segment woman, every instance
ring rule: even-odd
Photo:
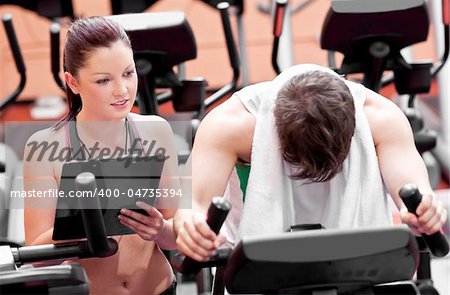
[[[173,135],[169,124],[160,117],[138,115],[130,112],[135,100],[137,88],[137,78],[130,41],[122,27],[112,21],[102,17],[93,17],[74,22],[68,32],[64,50],[64,73],[70,110],[66,117],[52,128],[37,132],[29,139],[25,150],[24,175],[24,186],[26,191],[46,191],[59,188],[63,164],[76,158],[74,151],[67,148],[73,145],[68,126],[72,124],[75,128],[85,158],[108,157],[108,151],[122,150],[129,154],[129,148],[133,145],[130,133],[137,135],[144,135],[140,140],[141,146],[147,155],[153,151],[164,151],[165,161],[159,185],[160,188],[178,189],[177,166],[177,157],[173,142]],[[175,205],[157,203],[158,209],[137,201],[137,206],[146,211],[146,215],[123,209],[118,217],[121,223],[137,233],[114,237],[119,246],[118,252],[111,257],[86,259],[75,261],[83,266],[89,277],[91,294],[171,294],[174,278],[171,267],[160,249],[174,249],[176,245],[172,229],[172,218],[175,211]],[[53,243],[52,237],[56,203],[55,198],[27,198],[25,213],[25,229],[27,245],[35,245]],[[46,154],[42,157],[36,157],[31,149],[34,143],[56,144],[58,156],[69,150],[64,161],[51,158]],[[143,146],[141,142],[153,144],[150,151],[145,151],[148,146]]]

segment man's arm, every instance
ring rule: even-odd
[[[430,234],[439,230],[446,220],[447,214],[440,201],[435,198],[430,184],[426,167],[421,157],[416,148],[412,131],[409,122],[401,110],[393,103],[387,99],[371,91],[368,91],[368,98],[369,104],[365,109],[368,116],[376,148],[380,168],[384,183],[401,214],[402,221],[415,228],[417,232]],[[417,185],[424,196],[416,212],[420,216],[417,218],[408,212],[398,193],[402,186],[409,183],[412,183]]]
[[[245,109],[236,97],[232,97],[226,102],[215,109],[203,120],[197,133],[193,149],[184,174],[183,185],[183,198],[192,198],[192,209],[179,209],[174,220],[174,226],[177,237],[177,243],[180,251],[196,260],[206,260],[224,239],[215,235],[208,227],[205,220],[207,210],[213,197],[223,195],[227,185],[229,177],[238,158],[248,158],[251,151],[251,144],[253,135],[254,119]],[[193,175],[190,180],[188,175]]]

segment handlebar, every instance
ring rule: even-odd
[[[208,210],[207,215],[207,223],[213,232],[218,234],[222,225],[231,209],[231,204],[226,200],[221,197],[214,197]],[[205,263],[199,262],[188,257],[186,257],[182,260],[177,268],[177,271],[183,274],[188,275],[194,275],[203,267]],[[228,249],[224,252],[226,257],[230,254],[230,249]]]
[[[118,246],[116,241],[112,239],[107,239],[106,230],[101,209],[100,201],[98,197],[84,199],[80,197],[79,202],[85,202],[85,208],[94,208],[92,209],[84,209],[83,204],[80,204],[82,217],[86,235],[88,240],[88,245],[90,253],[96,257],[105,257],[110,256],[117,252]],[[84,172],[77,175],[75,182],[75,187],[77,191],[89,191],[94,192],[96,188],[95,176],[89,172]]]
[[[14,258],[14,262],[18,265],[22,265],[28,263],[35,263],[35,262],[52,260],[61,259],[71,259],[93,257],[90,254],[88,244],[86,240],[82,242],[62,243],[61,244],[47,245],[27,246],[16,248],[11,248],[12,253]]]
[[[278,53],[279,41],[282,33],[284,20],[284,16],[286,11],[288,0],[277,0],[276,2],[274,18],[274,28],[273,32],[274,40],[272,50],[272,66],[276,73],[279,74],[281,73],[280,67],[279,67],[277,59],[278,57]]]
[[[442,16],[444,25],[450,25],[450,0],[442,0]]]
[[[449,245],[445,237],[441,231],[439,231],[431,235],[422,234],[422,236],[433,255],[439,257],[443,257],[447,255],[449,251]],[[399,192],[399,194],[408,209],[408,211],[415,214],[415,212],[422,199],[422,196],[418,189],[416,185],[412,184],[408,184],[403,186]]]
[[[22,91],[26,83],[26,69],[20,47],[17,39],[12,21],[12,17],[11,14],[6,14],[2,16],[2,20],[7,36],[17,69],[20,75],[20,80],[19,84],[14,91],[5,98],[0,101],[0,111],[6,108],[6,106],[14,102]]]
[[[51,47],[50,45],[51,54],[50,59],[51,57],[51,69],[53,77],[59,87],[64,91],[65,91],[65,86],[59,76],[60,66],[60,25],[57,23],[53,23],[50,27],[50,39]]]
[[[228,10],[230,5],[226,2],[222,2],[217,5],[217,8],[220,12],[225,37],[226,41],[229,60],[233,71],[233,76],[231,82],[224,86],[216,92],[209,97],[205,99],[205,108],[209,107],[228,94],[236,89],[238,80],[240,75],[240,63],[235,42],[233,37]]]
[[[113,238],[107,238],[105,226],[102,215],[100,206],[100,202],[98,198],[80,198],[80,202],[89,202],[89,204],[80,204],[82,217],[87,238],[88,241],[62,243],[58,244],[30,246],[15,248],[11,248],[14,260],[17,265],[57,259],[78,259],[96,257],[107,257],[115,254],[118,249],[118,244]],[[92,173],[84,172],[78,175],[75,179],[75,187],[77,191],[94,191],[96,187],[95,177]],[[86,208],[95,208],[93,209],[84,209]]]

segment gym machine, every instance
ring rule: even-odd
[[[94,197],[88,200],[80,198],[78,202],[89,202],[89,204],[80,204],[82,217],[87,240],[47,245],[17,247],[17,245],[0,245],[0,294],[89,294],[88,280],[84,269],[75,264],[50,266],[31,268],[19,268],[25,264],[56,260],[79,259],[97,257],[107,257],[115,254],[119,247],[115,240],[106,236],[106,231],[99,199]],[[95,177],[92,173],[84,172],[76,176],[75,187],[77,191],[95,192],[96,187]]]
[[[208,262],[198,262],[180,255],[176,256],[172,261],[173,268],[184,275],[178,294],[195,294],[196,287],[191,278],[203,267],[217,266],[217,270],[212,294],[223,294],[223,287],[233,294],[313,294],[317,295],[342,294],[438,294],[432,286],[431,280],[418,282],[418,286],[412,281],[414,274],[420,267],[423,257],[416,239],[410,232],[406,225],[358,229],[315,229],[244,238],[232,249],[228,248],[220,249]],[[214,197],[208,212],[207,221],[213,231],[217,233],[231,208],[230,203],[219,197]],[[421,239],[434,255],[444,257],[449,251],[448,242],[442,233],[438,232],[430,236],[423,235]],[[421,196],[416,186],[410,184],[404,186],[399,193],[410,212],[414,212],[420,202]]]

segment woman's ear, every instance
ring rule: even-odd
[[[79,94],[77,83],[76,79],[72,76],[72,74],[66,71],[65,73],[64,71],[65,80],[66,84],[71,90],[74,94]]]

